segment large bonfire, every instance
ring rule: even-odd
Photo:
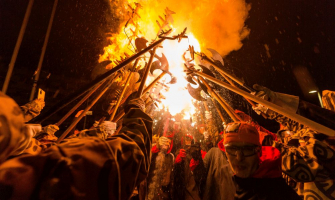
[[[129,57],[137,52],[135,41],[139,38],[145,38],[149,43],[159,39],[158,35],[167,30],[172,30],[171,35],[175,35],[187,28],[187,39],[175,40],[165,40],[162,44],[162,48],[158,48],[156,52],[157,56],[165,56],[169,65],[169,72],[151,89],[150,93],[155,102],[156,110],[159,114],[168,113],[170,117],[189,119],[198,111],[195,107],[197,103],[190,95],[187,90],[187,83],[183,67],[186,60],[197,65],[198,60],[190,55],[190,48],[193,48],[195,52],[200,52],[210,47],[216,49],[223,56],[234,50],[238,50],[242,45],[241,41],[249,34],[249,29],[244,26],[244,22],[247,17],[250,6],[243,1],[245,0],[223,1],[177,1],[173,0],[167,1],[158,1],[152,0],[134,1],[130,0],[128,1],[110,1],[109,3],[114,14],[120,21],[119,27],[116,33],[108,35],[109,44],[104,49],[104,53],[100,55],[99,62],[110,60],[111,62],[106,68],[111,69],[119,64]],[[163,71],[159,70],[155,70],[148,77],[145,84],[148,85]],[[147,59],[140,60],[140,66],[143,68],[151,55],[148,53],[144,55]],[[169,84],[173,76],[178,81],[174,84]],[[196,117],[193,122],[197,121]]]

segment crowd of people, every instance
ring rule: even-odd
[[[30,124],[26,122],[38,115],[44,107],[44,101],[38,99],[20,107],[12,99],[1,92],[0,97],[0,199],[117,199],[164,200],[177,199],[184,200],[277,199],[335,199],[335,136],[318,132],[260,105],[254,108],[256,112],[269,119],[276,120],[281,127],[276,134],[267,130],[242,111],[234,111],[243,120],[225,125],[223,133],[219,134],[218,128],[214,127],[210,113],[206,113],[207,122],[196,130],[203,136],[200,140],[194,137],[193,133],[183,131],[179,125],[171,121],[163,132],[153,133],[153,121],[149,115],[145,113],[145,104],[141,98],[127,99],[125,107],[125,113],[121,130],[115,133],[102,123],[89,130],[82,131],[77,134],[72,134],[58,144],[55,132],[60,129],[55,125],[42,126],[38,124]],[[302,116],[335,130],[335,113],[334,92],[327,92],[325,109],[291,96],[274,92],[264,87],[256,85],[256,95]]]

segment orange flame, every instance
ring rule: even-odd
[[[178,80],[177,84],[169,85],[169,90],[161,93],[167,98],[162,100],[162,107],[168,107],[171,114],[174,115],[183,111],[188,115],[194,114],[195,109],[191,103],[192,98],[188,93],[186,88],[187,82],[183,77],[183,62],[182,56],[189,46],[193,44],[195,51],[199,52],[203,48],[214,48],[224,56],[234,50],[239,50],[242,46],[242,40],[248,36],[249,30],[244,24],[251,6],[243,0],[213,0],[193,1],[187,0],[183,1],[177,0],[144,0],[136,1],[132,0],[124,1],[115,1],[110,0],[110,5],[118,5],[116,12],[124,20],[118,33],[109,37],[110,44],[104,48],[104,54],[100,56],[99,62],[106,60],[119,60],[125,57],[125,54],[131,55],[135,53],[135,49],[131,45],[136,37],[144,36],[149,41],[156,39],[158,33],[164,28],[173,27],[173,31],[172,35],[180,33],[187,26],[187,31],[188,39],[184,39],[180,42],[167,40],[163,42],[163,49],[157,49],[157,55],[164,53],[168,60],[170,67],[170,71]],[[155,77],[148,77],[147,84],[151,82]],[[168,82],[169,75],[163,78],[163,82]],[[117,65],[117,61],[108,66],[112,67]],[[156,75],[161,72],[155,72]]]

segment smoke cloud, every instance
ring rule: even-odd
[[[249,35],[250,31],[245,25],[245,21],[247,18],[251,5],[246,3],[244,0],[204,0],[200,1],[188,0],[159,0],[161,1],[153,0],[144,0],[138,2],[144,7],[139,11],[141,19],[158,19],[158,15],[163,16],[163,12],[166,7],[175,12],[172,16],[174,20],[173,27],[176,28],[177,33],[182,31],[187,26],[187,32],[191,32],[199,42],[202,50],[209,48],[215,49],[223,56],[227,55],[232,51],[240,49],[242,46],[242,40],[246,38]],[[158,27],[153,20],[150,24],[158,29]]]
[[[203,52],[208,48],[212,48],[216,50],[223,56],[228,55],[231,51],[238,50],[242,47],[242,40],[246,38],[250,33],[250,29],[245,26],[245,21],[247,18],[251,5],[242,0],[204,0],[200,1],[188,0],[163,0],[115,1],[114,0],[109,2],[112,14],[109,15],[109,19],[114,23],[114,34],[118,29],[119,34],[124,34],[123,28],[130,17],[132,15],[140,27],[141,32],[138,36],[143,36],[148,39],[155,39],[158,32],[159,28],[156,22],[160,16],[164,18],[164,11],[167,7],[176,14],[172,14],[173,20],[172,26],[175,30],[175,34],[179,33],[187,26],[187,33],[192,33],[199,42]],[[142,6],[137,10],[137,14],[132,14],[130,7],[134,7],[137,2]]]

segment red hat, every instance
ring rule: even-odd
[[[261,146],[259,139],[259,134],[256,128],[250,124],[249,123],[241,122],[236,122],[228,124],[224,134],[224,144],[227,144],[233,142],[242,142],[254,144],[258,146]]]
[[[192,140],[193,140],[193,136],[189,134],[186,134],[185,136],[191,139]]]

